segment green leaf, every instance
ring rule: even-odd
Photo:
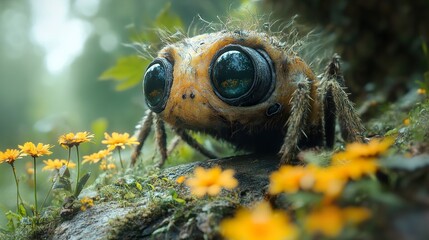
[[[185,204],[187,202],[183,199],[179,198],[173,198],[173,200],[181,204]]]
[[[90,172],[89,172],[85,174],[79,181],[77,185],[77,187],[75,191],[75,195],[74,195],[75,197],[79,196],[80,193],[83,189],[85,185],[89,179],[91,174]]]
[[[15,231],[16,228],[15,221],[18,223],[21,221],[22,217],[18,214],[14,212],[10,211],[9,211],[5,213],[5,215],[7,219],[7,229],[12,232]]]
[[[323,198],[322,199],[322,195],[317,193],[305,191],[301,191],[291,194],[280,194],[279,197],[279,201],[282,202],[286,202],[291,205],[295,208],[299,208],[307,206],[313,206],[319,204]]]
[[[384,167],[391,169],[399,169],[411,171],[421,168],[429,166],[429,154],[423,154],[421,155],[420,155],[409,158],[399,155],[395,155],[384,159],[380,161],[380,164]]]
[[[54,184],[52,189],[63,189],[67,191],[71,192],[71,184],[69,178],[70,177],[59,176],[61,177],[57,178]]]
[[[135,198],[136,196],[134,193],[130,192],[129,192],[124,195],[124,199],[128,199],[127,200]]]
[[[353,182],[350,182],[343,191],[342,198],[349,201],[356,201],[363,202],[362,197],[364,197],[364,201],[371,202],[375,202],[383,204],[387,206],[400,206],[402,203],[401,199],[393,193],[388,191],[384,190],[378,181],[374,181],[370,179],[365,179],[357,181]]]
[[[300,154],[305,162],[311,164],[317,165],[318,166],[325,167],[329,166],[331,161],[332,151],[327,151],[323,152],[319,151],[315,151],[309,150],[311,151],[302,151]]]
[[[22,216],[27,216],[26,210],[24,204],[22,203],[20,203],[18,207],[19,215]]]
[[[157,228],[155,231],[153,231],[151,235],[154,236],[159,235],[157,234],[163,233],[168,231],[170,227],[170,225],[168,225],[166,226]]]
[[[170,193],[173,200],[181,204],[185,204],[187,202],[183,199],[179,198],[177,192],[175,190],[171,190]]]
[[[152,189],[150,190],[155,190],[155,189],[154,185],[147,183],[147,185]]]
[[[70,178],[70,173],[68,167],[67,169],[67,165],[63,165],[59,170],[59,176],[62,177]]]
[[[141,184],[137,182],[135,182],[136,188],[140,191],[142,191],[143,188]]]
[[[115,89],[119,91],[125,90],[134,86],[138,84],[142,80],[146,66],[151,62],[146,59],[141,58],[136,55],[130,55],[132,56],[127,56],[119,58],[114,66],[103,72],[99,78],[101,80],[110,80],[119,81]]]
[[[171,3],[167,3],[163,9],[161,10],[156,19],[154,25],[159,28],[163,28],[169,31],[179,30],[183,30],[184,29],[184,25],[181,19],[178,15],[171,11]]]

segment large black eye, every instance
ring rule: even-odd
[[[173,67],[170,62],[163,58],[157,58],[149,65],[144,76],[143,84],[144,86],[144,93],[147,105],[153,112],[159,113],[163,111],[168,99],[173,78]]]
[[[215,93],[220,99],[229,104],[235,106],[251,106],[262,102],[267,99],[274,90],[275,80],[273,65],[271,60],[267,54],[261,50],[257,50],[239,45],[231,44],[219,50],[215,55],[210,65],[209,72],[211,83]]]

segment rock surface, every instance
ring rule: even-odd
[[[175,180],[178,176],[191,174],[195,167],[200,166],[208,168],[218,165],[225,169],[234,169],[236,172],[235,176],[239,182],[239,186],[236,192],[236,202],[227,200],[221,197],[199,201],[168,207],[170,195],[162,191],[158,193],[156,189],[151,194],[147,194],[130,204],[125,204],[115,201],[100,202],[86,211],[77,213],[72,219],[63,221],[56,227],[53,239],[141,239],[145,238],[160,239],[200,239],[204,237],[215,239],[219,237],[215,230],[221,218],[232,214],[237,205],[246,205],[263,198],[269,182],[269,174],[277,168],[279,162],[276,157],[262,157],[248,155],[197,162],[164,169],[160,171],[160,177]],[[188,190],[183,186],[183,191],[189,195]],[[159,196],[155,201],[154,196]]]

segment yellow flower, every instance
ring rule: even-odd
[[[108,164],[107,165],[107,169],[110,170],[116,169],[116,165],[114,163],[110,163]]]
[[[380,156],[388,150],[390,146],[394,143],[394,139],[389,137],[384,139],[373,139],[366,143],[352,143],[347,145],[345,151],[337,153],[332,156],[332,164],[338,164],[338,163],[351,161],[359,159],[370,160],[374,160]]]
[[[417,88],[417,93],[420,95],[425,95],[427,91],[425,90],[427,89],[420,88],[418,90]]]
[[[339,235],[343,227],[344,222],[342,216],[341,211],[338,207],[332,206],[326,206],[313,212],[308,215],[305,221],[305,226],[307,230],[311,233],[321,233],[326,236],[331,237],[335,237]]]
[[[368,209],[360,207],[348,207],[344,209],[343,210],[343,215],[347,222],[351,223],[352,224],[358,224],[370,218],[371,217],[371,213]]]
[[[178,184],[182,184],[186,179],[186,176],[182,175],[180,176],[176,179],[176,181]]]
[[[293,193],[298,191],[300,188],[302,178],[306,175],[307,169],[302,166],[290,166],[286,165],[281,167],[278,171],[274,172],[270,176],[270,183],[269,190],[270,194],[277,194],[281,192]]]
[[[91,133],[84,131],[86,132],[77,132],[76,134],[72,133],[68,133],[60,136],[58,140],[59,144],[63,147],[68,148],[70,148],[74,146],[78,146],[80,144],[85,142],[89,142],[94,136],[93,134],[89,134]]]
[[[329,201],[339,196],[344,188],[347,182],[347,175],[340,169],[333,167],[329,167],[325,168],[318,168],[314,170],[314,184],[312,188],[314,192],[318,192],[323,194],[325,198],[325,201]]]
[[[231,169],[229,169],[224,171],[218,166],[207,170],[201,167],[195,168],[194,173],[194,177],[187,180],[186,185],[191,188],[191,193],[197,197],[201,197],[207,194],[214,196],[219,194],[222,188],[231,189],[235,188],[238,184],[238,182],[233,176],[235,172]]]
[[[403,124],[406,126],[410,125],[410,120],[411,119],[407,118],[403,120]]]
[[[378,164],[375,160],[381,155],[386,152],[394,140],[390,137],[383,140],[375,139],[371,140],[368,144],[356,143],[349,144],[344,152],[340,152],[333,155],[331,166],[327,167],[321,167],[313,165],[309,165],[305,167],[301,166],[283,166],[277,171],[272,173],[270,177],[270,183],[269,190],[270,194],[277,194],[282,192],[289,193],[294,193],[300,190],[311,190],[315,192],[322,193],[325,197],[324,202],[329,202],[339,196],[350,179],[357,180],[366,175],[374,174],[378,168]]]
[[[101,171],[102,169],[103,171],[116,169],[116,165],[113,163],[107,163],[107,161],[106,160],[102,160],[99,167],[100,167]]]
[[[360,223],[369,218],[371,214],[369,210],[365,208],[353,207],[349,207],[342,209],[336,206],[330,205],[321,208],[311,213],[306,217],[305,222],[305,226],[308,231],[313,234],[320,233],[328,237],[335,237],[339,235],[346,224],[356,224]]]
[[[19,145],[18,147],[21,149],[22,153],[26,154],[34,158],[46,155],[49,155],[53,153],[50,151],[49,150],[54,146],[52,146],[48,144],[45,145],[41,143],[38,143],[36,146],[34,143],[30,142],[27,142],[23,144],[25,145]]]
[[[88,197],[84,197],[80,200],[81,204],[81,209],[82,211],[86,211],[86,209],[94,206],[93,199],[92,199]]]
[[[277,194],[282,192],[289,193],[294,193],[301,189],[308,190],[312,190],[316,192],[322,193],[328,196],[333,197],[337,196],[341,192],[347,181],[347,175],[342,169],[334,167],[328,167],[324,168],[313,165],[306,166],[308,167],[298,166],[283,166],[277,171],[272,173],[270,177],[270,183],[269,190],[270,194]]]
[[[361,178],[365,175],[370,175],[375,174],[379,166],[379,165],[376,161],[360,160],[354,160],[342,165],[336,165],[331,168],[335,168],[339,171],[343,172],[344,175],[351,179],[356,180],[357,180]]]
[[[83,163],[87,163],[88,162],[92,163],[96,163],[105,158],[109,155],[111,154],[110,150],[106,149],[107,150],[101,150],[96,153],[91,154],[83,157],[85,159],[81,162]]]
[[[30,175],[34,174],[34,170],[33,163],[31,162],[27,162],[25,165],[26,170],[28,175]]]
[[[17,159],[21,158],[20,153],[21,155],[21,151],[16,149],[8,149],[4,152],[1,152],[0,150],[0,163],[6,162],[10,164],[13,164]]]
[[[64,159],[61,160],[57,159],[52,160],[52,159],[42,161],[44,162],[46,166],[42,168],[43,171],[48,170],[59,170],[63,165],[67,165],[67,162],[68,162],[68,168],[73,168],[77,165],[75,163],[69,162],[68,161]]]
[[[268,202],[261,202],[252,209],[251,210],[245,209],[239,210],[233,218],[223,220],[220,224],[220,232],[225,239],[242,240],[277,240],[296,239],[298,234],[296,226],[291,223],[288,216],[282,211],[276,210],[272,210]]]
[[[105,135],[105,140],[102,141],[102,143],[108,145],[108,149],[111,150],[113,150],[117,148],[121,148],[124,149],[126,144],[127,145],[131,146],[132,145],[138,145],[139,143],[135,137],[130,137],[128,133],[120,134],[116,132],[113,132],[111,136],[107,133],[103,134]]]

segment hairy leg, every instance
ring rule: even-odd
[[[291,106],[291,111],[290,116],[285,126],[287,130],[283,145],[280,150],[281,158],[281,164],[285,164],[291,162],[295,157],[298,150],[298,144],[300,141],[302,136],[305,135],[304,128],[305,130],[308,115],[310,108],[310,101],[311,81],[305,76],[301,74],[296,77],[295,81],[297,85],[297,89],[293,92],[292,98],[290,102]]]
[[[364,128],[361,121],[348,97],[347,93],[344,90],[344,79],[341,71],[339,59],[341,58],[336,53],[326,68],[322,78],[320,88],[322,92],[325,92],[325,112],[330,110],[328,108],[334,108],[335,115],[338,119],[343,139],[348,142],[363,142],[364,140],[363,134]]]
[[[184,130],[179,128],[173,128],[173,131],[185,142],[190,146],[201,153],[202,154],[207,157],[213,159],[217,158],[217,156],[209,151],[204,146],[200,144],[191,136]]]
[[[157,164],[161,167],[163,166],[167,158],[167,146],[166,142],[167,138],[166,134],[165,127],[163,120],[157,115],[155,115],[155,131],[156,143],[160,152],[161,157],[161,161]]]
[[[147,110],[145,115],[137,127],[138,127],[138,134],[137,138],[139,143],[135,148],[131,157],[131,166],[134,166],[137,160],[140,155],[142,147],[143,147],[144,143],[148,136],[150,132],[152,124],[153,124],[153,112],[149,110]]]
[[[172,140],[170,142],[167,148],[167,154],[168,156],[171,155],[171,154],[175,149],[178,145],[180,143],[181,139],[178,135],[174,136]]]

